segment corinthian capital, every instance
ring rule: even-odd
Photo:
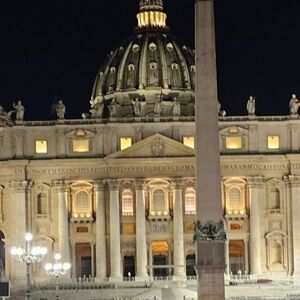
[[[121,181],[116,179],[109,179],[108,181],[107,179],[107,183],[108,185],[110,190],[119,190]]]
[[[32,187],[32,182],[28,181],[12,181],[10,182],[9,183],[9,188],[15,193],[23,193],[25,192]]]
[[[69,190],[69,183],[63,180],[55,180],[53,181],[52,182],[52,186],[56,191],[61,192],[68,192]]]
[[[181,189],[184,183],[184,180],[181,178],[173,178],[171,181],[171,185],[173,189]]]
[[[103,191],[105,187],[106,181],[104,180],[97,180],[93,182],[93,188],[95,192],[98,191]]]
[[[288,181],[291,185],[293,187],[300,187],[300,176],[294,175],[289,175],[288,177]]]
[[[251,189],[256,188],[262,188],[264,183],[264,177],[262,176],[251,176],[247,177],[247,183],[248,185]]]
[[[134,186],[136,190],[145,190],[147,188],[146,181],[142,178],[138,178],[134,180]]]

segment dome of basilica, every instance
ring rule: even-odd
[[[194,112],[195,63],[194,52],[186,45],[170,34],[170,30],[166,25],[166,15],[163,10],[163,0],[140,0],[140,11],[137,15],[138,25],[133,36],[114,51],[113,50],[98,72],[95,82],[90,103],[92,116],[107,117],[146,117],[158,115],[162,117],[173,116],[192,116]]]

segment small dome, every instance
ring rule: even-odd
[[[92,108],[96,103],[103,102],[107,105],[114,99],[118,106],[117,117],[129,117],[134,115],[134,110],[132,106],[132,100],[138,98],[140,102],[145,102],[147,106],[143,105],[143,116],[152,115],[155,98],[160,97],[165,102],[163,115],[170,113],[171,105],[166,102],[173,102],[175,96],[181,106],[181,115],[185,115],[189,116],[194,114],[195,63],[194,52],[187,46],[169,33],[169,29],[165,26],[157,26],[158,22],[154,22],[147,25],[139,25],[134,36],[114,51],[111,52],[106,61],[100,69],[95,81],[91,99]],[[161,0],[145,0],[140,3],[141,7],[141,11],[138,15],[145,12],[152,13],[147,7],[159,9],[159,13],[162,13],[161,9],[163,4]]]

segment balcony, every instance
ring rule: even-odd
[[[246,209],[226,209],[225,214],[225,218],[227,219],[242,220],[248,217],[246,211]]]
[[[93,216],[91,212],[87,213],[74,213],[74,211],[71,215],[70,221],[74,223],[92,223],[94,221]]]
[[[166,210],[164,211],[149,211],[149,220],[158,221],[168,221],[166,220],[170,219],[170,211]]]

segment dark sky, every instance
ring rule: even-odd
[[[14,101],[21,99],[26,109],[25,119],[52,119],[51,104],[58,99],[63,99],[67,107],[67,118],[80,118],[81,113],[89,111],[89,101],[93,84],[97,71],[109,52],[132,34],[136,21],[135,15],[138,11],[138,0],[25,0],[11,0],[1,3],[0,22],[0,103],[8,111]],[[256,97],[257,115],[288,114],[288,101],[292,93],[298,93],[300,98],[300,0],[277,1],[273,0],[217,0],[215,5],[217,41],[218,83],[220,102],[229,115],[245,114],[245,103],[250,94]],[[165,9],[168,15],[168,24],[175,35],[193,47],[194,33],[194,0],[165,0]]]

